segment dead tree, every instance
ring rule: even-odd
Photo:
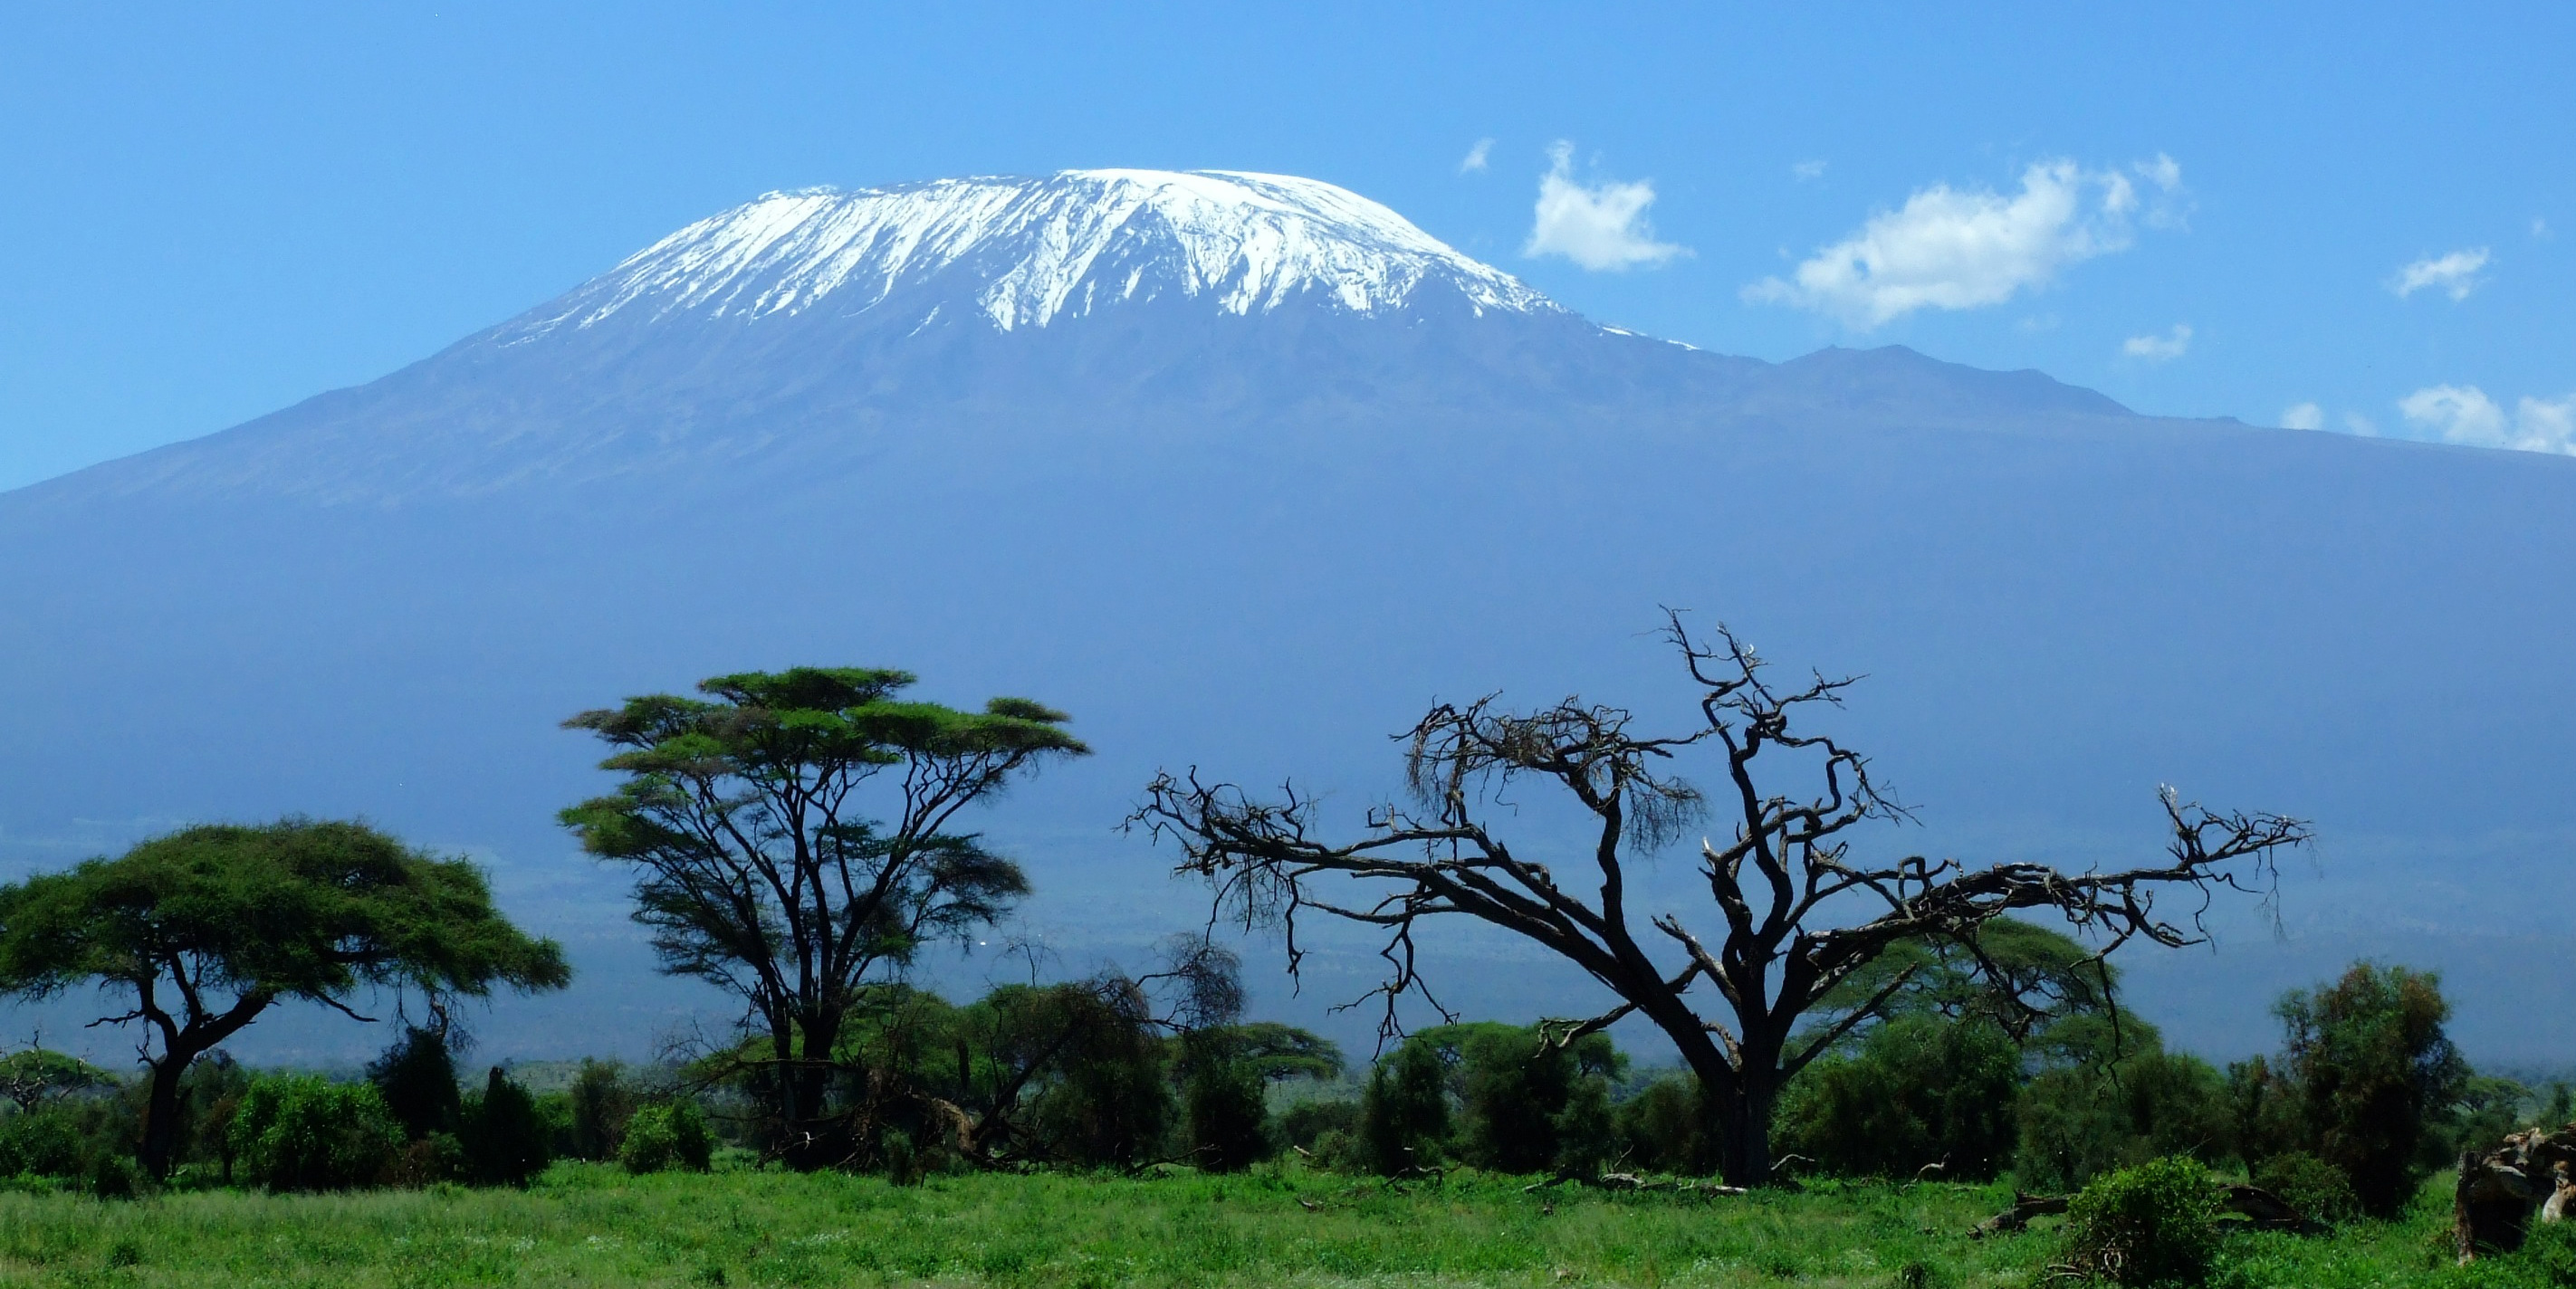
[[[1774,1102],[1787,1081],[1855,1027],[1877,1015],[1908,979],[1901,973],[1856,1007],[1818,1012],[1834,989],[1898,943],[1943,941],[1980,960],[1976,929],[2011,910],[2054,909],[2107,953],[2134,939],[2172,947],[2205,941],[2200,917],[2220,890],[2271,891],[2274,851],[2309,839],[2303,822],[2269,814],[2216,814],[2162,791],[2171,834],[2165,859],[2125,869],[2071,872],[2032,862],[1977,867],[1916,856],[1870,864],[1852,856],[1852,830],[1907,815],[1873,780],[1866,757],[1793,722],[1817,707],[1838,707],[1853,677],[1774,688],[1759,657],[1724,627],[1704,642],[1672,615],[1667,633],[1700,692],[1696,722],[1678,734],[1639,735],[1630,712],[1571,699],[1527,716],[1500,711],[1494,699],[1435,707],[1404,737],[1412,806],[1373,809],[1358,840],[1321,838],[1313,802],[1290,785],[1272,800],[1190,774],[1157,776],[1129,824],[1181,846],[1179,870],[1210,881],[1220,915],[1285,929],[1289,970],[1299,969],[1298,919],[1313,913],[1384,929],[1388,976],[1366,996],[1384,999],[1386,1031],[1395,1032],[1397,999],[1422,989],[1414,955],[1423,920],[1461,914],[1519,934],[1565,958],[1621,1000],[1604,1014],[1554,1027],[1563,1043],[1639,1014],[1668,1036],[1701,1083],[1719,1171],[1733,1185],[1767,1184],[1773,1175],[1768,1136]],[[1593,817],[1591,854],[1553,863],[1518,853],[1488,827],[1485,810],[1512,781],[1529,777],[1562,788]],[[1674,840],[1712,811],[1724,826],[1702,845],[1700,869],[1714,916],[1631,906],[1629,860]],[[1673,768],[1688,754],[1715,761],[1720,785],[1706,793]],[[2169,915],[2156,902],[2167,891],[2187,896],[2189,910]],[[1793,792],[1780,782],[1794,773],[1809,785]]]

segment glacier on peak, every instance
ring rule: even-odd
[[[921,325],[962,294],[992,326],[1005,331],[1087,313],[1113,301],[1205,296],[1227,314],[1263,313],[1300,298],[1363,316],[1401,309],[1431,283],[1452,288],[1473,312],[1560,313],[1560,307],[1510,275],[1457,252],[1381,204],[1321,181],[1244,171],[1067,170],[1048,177],[942,179],[878,189],[778,191],[690,225],[633,255],[607,273],[503,330],[504,345],[532,340],[568,327],[583,330],[629,310],[653,319],[679,314],[752,319],[803,312],[831,297],[853,314],[917,292],[929,304]]]

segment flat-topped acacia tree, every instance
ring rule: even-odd
[[[846,1158],[853,1144],[838,1139],[826,1100],[847,1023],[878,976],[910,960],[922,943],[993,922],[1028,887],[1017,865],[950,827],[960,812],[1052,759],[1088,754],[1062,727],[1068,716],[1025,699],[995,698],[979,713],[897,698],[915,677],[883,669],[797,668],[711,678],[698,687],[707,699],[647,694],[566,721],[619,749],[601,765],[625,777],[618,790],[561,812],[588,852],[635,867],[638,921],[650,928],[664,972],[703,979],[745,1001],[749,1022],[768,1039],[767,1087],[789,1162],[811,1166]]]
[[[202,825],[143,842],[122,855],[0,887],[0,992],[47,998],[89,983],[130,991],[133,1007],[94,1024],[144,1024],[143,1059],[151,1074],[138,1160],[153,1177],[166,1177],[176,1150],[181,1079],[194,1059],[234,1036],[277,1002],[307,1000],[365,1021],[352,1005],[362,987],[420,991],[434,1000],[485,995],[497,984],[525,991],[561,988],[571,975],[556,943],[524,935],[496,910],[483,874],[467,860],[438,858],[359,823],[289,819],[268,825]]]
[[[1838,706],[1851,678],[1773,688],[1757,655],[1721,626],[1713,642],[1692,637],[1675,614],[1667,630],[1700,694],[1694,723],[1674,735],[1633,734],[1631,712],[1570,699],[1528,716],[1498,711],[1493,700],[1434,707],[1408,734],[1411,807],[1379,807],[1357,840],[1320,838],[1313,802],[1288,785],[1273,799],[1189,775],[1158,775],[1130,823],[1181,845],[1181,871],[1210,881],[1219,912],[1253,924],[1285,925],[1290,971],[1298,969],[1297,918],[1309,912],[1385,929],[1390,974],[1371,994],[1385,998],[1387,1033],[1395,1032],[1397,1000],[1422,986],[1415,967],[1416,933],[1426,919],[1462,914],[1517,934],[1567,959],[1621,1000],[1602,1015],[1551,1025],[1562,1044],[1639,1014],[1669,1037],[1700,1082],[1719,1171],[1734,1185],[1769,1183],[1771,1111],[1784,1084],[1840,1037],[1883,1010],[1914,974],[1901,969],[1863,999],[1841,987],[1899,946],[1939,943],[1981,960],[1979,927],[2016,909],[2051,909],[2094,937],[2102,955],[2135,938],[2174,947],[2204,939],[2198,917],[2216,891],[2269,884],[2273,852],[2308,839],[2304,824],[2278,815],[2213,813],[2162,792],[2170,833],[2163,860],[2125,869],[2070,872],[2032,862],[1978,866],[1913,856],[1872,864],[1853,857],[1851,830],[1906,814],[1872,782],[1867,759],[1831,738],[1792,725],[1809,708]],[[1589,852],[1545,859],[1517,852],[1488,826],[1485,810],[1518,778],[1554,783],[1593,818]],[[1627,867],[1715,812],[1726,828],[1700,848],[1707,905],[1697,917],[1679,908],[1636,908]],[[1673,770],[1688,755],[1714,760],[1718,786],[1707,792]],[[2177,919],[2157,912],[2159,892],[2189,895],[2194,908]]]

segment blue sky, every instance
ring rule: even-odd
[[[971,6],[29,6],[0,20],[0,488],[224,427],[328,388],[363,382],[554,295],[679,225],[771,189],[1102,166],[1251,169],[1308,175],[1349,186],[1605,323],[1774,360],[1826,346],[1898,343],[1985,368],[2036,367],[2148,411],[2564,450],[2576,419],[2576,81],[2576,9],[2564,6],[1959,6],[1805,6],[1779,13],[1715,6]]]

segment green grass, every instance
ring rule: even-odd
[[[2059,1241],[2049,1230],[1977,1243],[1964,1230],[2010,1198],[2004,1188],[1954,1185],[1829,1187],[1806,1193],[1711,1199],[1562,1190],[1528,1196],[1517,1179],[1465,1179],[1403,1189],[1313,1173],[1130,1179],[1052,1175],[941,1177],[907,1190],[871,1178],[742,1171],[632,1178],[604,1165],[559,1165],[529,1192],[440,1190],[295,1197],[212,1191],[112,1204],[66,1196],[0,1195],[0,1285],[161,1286],[739,1285],[1252,1286],[1776,1286],[1786,1284],[1941,1287],[2037,1284]],[[2404,1223],[2359,1225],[2328,1239],[2249,1235],[2230,1242],[2226,1281],[2244,1285],[2543,1284],[2503,1262],[2463,1276],[2447,1266],[2447,1203],[2426,1203]]]

